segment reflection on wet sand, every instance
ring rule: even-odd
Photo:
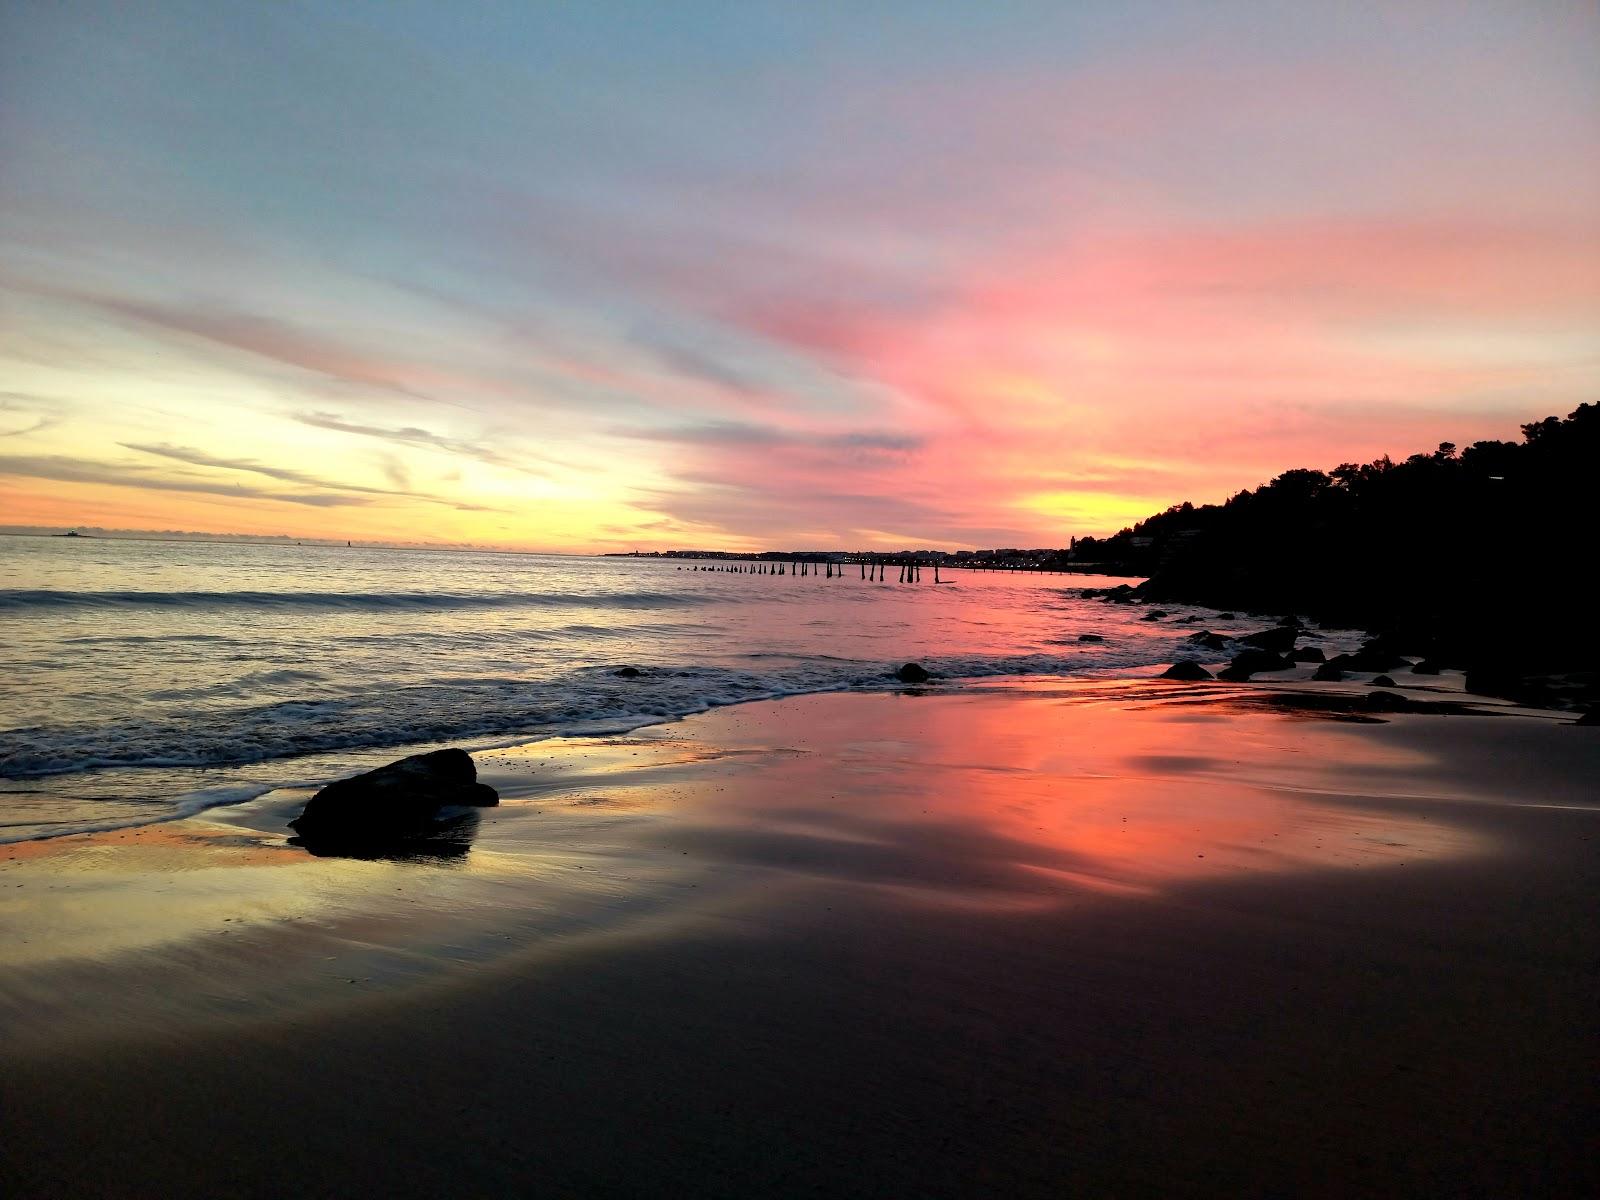
[[[1389,770],[1398,779],[1426,765],[1425,757],[1355,736],[1334,723],[1286,722],[1269,709],[1220,711],[1178,703],[1160,705],[1145,691],[1121,696],[1102,687],[1054,695],[1019,695],[999,704],[978,696],[788,701],[781,726],[755,706],[721,722],[717,740],[745,756],[720,769],[699,771],[684,786],[669,833],[674,843],[703,858],[859,883],[910,888],[968,904],[981,891],[1004,903],[1020,895],[1043,897],[1083,887],[1141,891],[1225,872],[1395,865],[1411,860],[1471,853],[1480,840],[1467,830],[1384,806],[1370,790],[1372,770]],[[646,734],[631,741],[632,753],[668,757],[682,746]],[[802,751],[749,763],[749,751],[762,745]],[[871,703],[870,737],[862,737],[861,703]]]
[[[662,900],[685,915],[732,890],[755,902],[774,884],[889,888],[928,904],[1050,905],[1086,891],[1136,895],[1228,874],[1391,866],[1482,850],[1481,834],[1386,801],[1385,776],[1411,794],[1429,757],[1330,721],[1284,720],[1272,707],[1141,684],[1034,685],[996,702],[992,695],[820,696],[722,710],[627,737],[553,740],[479,755],[480,768],[505,796],[502,809],[467,813],[421,843],[326,856],[283,835],[283,817],[303,803],[303,794],[285,792],[184,822],[7,847],[0,956],[13,963],[90,956],[300,920],[361,924],[391,941],[415,938],[417,906],[436,916],[466,911],[483,924],[489,893],[503,922],[524,902],[583,910],[600,894],[614,921],[639,911],[619,898],[658,892],[664,880],[694,882]],[[397,895],[412,909],[405,922],[391,922]]]
[[[369,861],[413,862],[440,865],[464,858],[468,854],[480,828],[481,818],[477,810],[454,813],[438,822],[425,835],[386,842],[352,844],[347,842],[295,836],[288,838],[287,843],[319,858],[342,858]]]

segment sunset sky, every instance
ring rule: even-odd
[[[0,21],[0,525],[89,525],[556,549],[1062,545],[1182,500],[1213,501],[1279,472],[1516,433],[1517,424],[1600,398],[1600,7],[1593,3],[1040,3],[360,2],[106,4],[12,0]]]

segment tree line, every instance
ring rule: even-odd
[[[1479,441],[1462,449],[1446,441],[1430,452],[1320,470],[1296,468],[1220,504],[1178,504],[1096,543],[1079,540],[1079,557],[1113,562],[1150,577],[1139,593],[1147,599],[1306,615],[1325,623],[1372,629],[1413,645],[1416,653],[1438,653],[1482,666],[1500,662],[1526,671],[1600,667],[1592,575],[1596,568],[1595,517],[1600,490],[1600,404],[1584,404],[1564,418],[1553,416],[1521,426],[1521,441]]]

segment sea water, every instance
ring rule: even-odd
[[[314,783],[424,746],[497,744],[549,735],[618,732],[721,705],[806,692],[894,687],[893,667],[917,660],[949,685],[999,676],[1132,674],[1180,656],[1198,624],[1145,621],[1142,609],[1084,600],[1077,589],[1116,581],[1093,577],[998,571],[924,570],[919,583],[864,581],[853,563],[835,575],[758,575],[694,569],[718,564],[662,559],[87,538],[0,537],[0,841],[157,820],[259,794],[273,786]],[[1173,607],[1219,629],[1214,613]]]

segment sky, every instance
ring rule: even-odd
[[[1463,3],[962,2],[312,2],[10,0],[0,11],[0,525],[97,526],[559,550],[1059,546],[1183,501],[1214,502],[1281,472],[1516,434],[1518,425],[1600,396],[1600,4],[1554,0]]]

